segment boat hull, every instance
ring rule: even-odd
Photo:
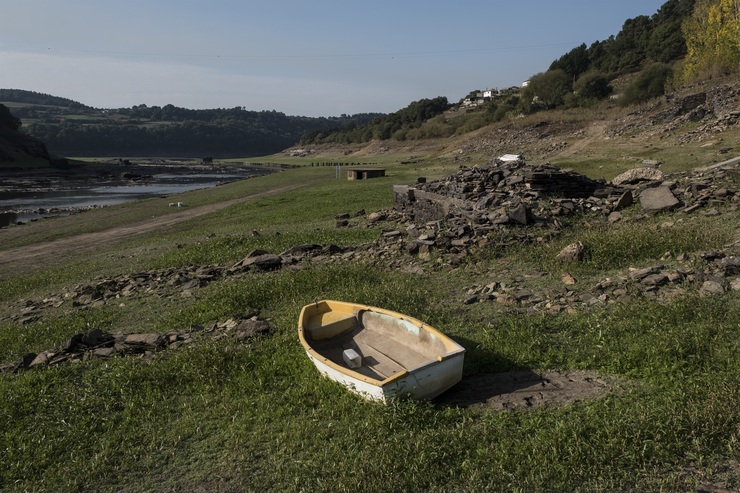
[[[426,400],[438,396],[461,380],[464,360],[464,348],[433,328],[411,317],[375,307],[325,300],[303,308],[299,321],[299,338],[308,356],[321,374],[339,383],[365,398],[384,402],[399,397]],[[362,360],[361,365],[356,365],[346,359],[348,352]]]

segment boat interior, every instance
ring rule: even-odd
[[[361,310],[356,313],[338,312],[328,312],[318,313],[308,319],[305,336],[308,344],[320,355],[343,367],[348,368],[366,377],[380,381],[384,380],[404,371],[409,371],[438,360],[449,353],[451,349],[434,332],[426,330],[408,320],[369,310]],[[346,356],[348,349],[353,351],[362,358],[359,367],[348,362]]]

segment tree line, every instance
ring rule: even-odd
[[[588,46],[584,43],[553,61],[547,70],[532,76],[525,87],[502,90],[485,103],[483,111],[475,111],[463,118],[445,118],[445,104],[431,104],[443,99],[417,101],[401,111],[371,121],[367,125],[315,130],[306,133],[300,141],[304,143],[329,142],[346,143],[382,139],[408,140],[448,136],[467,132],[511,116],[564,107],[587,107],[612,96],[620,105],[631,105],[662,95],[670,84],[676,85],[700,77],[721,76],[740,72],[740,0],[667,0],[653,16],[640,16],[626,20],[618,34]],[[615,83],[626,74],[636,74],[628,85],[615,89]]]
[[[67,155],[214,155],[227,157],[271,154],[296,144],[336,143],[343,144],[389,139],[410,140],[449,136],[467,132],[510,116],[563,107],[590,106],[619,92],[617,102],[626,106],[665,94],[666,86],[704,77],[721,76],[740,72],[740,0],[667,0],[653,16],[639,16],[625,21],[619,33],[604,40],[578,46],[551,63],[548,69],[531,77],[526,87],[505,89],[485,104],[484,111],[448,120],[444,113],[453,106],[443,97],[419,100],[392,114],[368,113],[328,118],[291,117],[275,111],[248,111],[243,108],[192,110],[169,104],[161,107],[141,105],[113,110],[96,109],[68,99],[18,89],[0,89],[0,101],[22,102],[28,106],[12,108],[13,115],[24,121],[24,131],[45,142],[53,153]],[[616,83],[625,74],[637,74],[627,86],[615,88]]]
[[[385,140],[398,136],[401,132],[406,133],[413,129],[419,129],[424,123],[449,109],[450,105],[446,97],[438,97],[431,99],[424,99],[413,102],[403,109],[386,115],[373,117],[366,125],[359,125],[355,122],[351,122],[345,125],[307,131],[300,139],[300,145],[323,143],[339,143],[343,144],[367,142],[373,140]]]
[[[23,121],[23,132],[43,141],[52,153],[60,155],[89,156],[168,156],[201,157],[205,156],[238,157],[272,154],[296,144],[305,132],[321,128],[336,127],[350,124],[362,125],[382,115],[378,113],[364,113],[334,117],[313,117],[289,116],[277,111],[249,111],[242,107],[196,110],[178,107],[170,104],[163,106],[136,105],[130,108],[108,109],[93,108],[68,99],[35,92],[15,89],[0,89],[0,101],[22,103],[11,108],[14,117]]]
[[[676,86],[695,79],[730,75],[740,72],[740,2],[736,0],[669,0],[652,16],[640,16],[626,21],[618,35],[594,43],[590,46],[580,45],[553,62],[547,71],[533,76],[528,86],[522,90],[520,109],[525,113],[565,106],[584,106],[610,96],[614,89],[611,83],[624,74],[637,73],[637,77],[623,89],[618,100],[622,105],[634,104],[662,95],[669,84]]]

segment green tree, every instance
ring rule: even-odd
[[[686,44],[681,27],[684,20],[690,16],[693,11],[695,0],[668,0],[652,18],[654,26],[648,42],[647,53],[648,57],[654,61],[669,63],[686,55]]]
[[[409,131],[419,129],[427,120],[431,119],[447,110],[450,106],[446,97],[438,97],[431,99],[424,99],[413,102],[405,108],[391,114],[373,117],[365,126],[358,126],[354,125],[339,129],[326,129],[319,133],[304,134],[299,141],[303,144],[330,142],[366,142],[373,139],[384,140],[392,138],[411,140],[422,133]]]
[[[612,45],[613,55],[618,64],[614,68],[617,72],[624,73],[639,69],[641,64],[645,59],[653,24],[650,18],[646,16],[639,16],[628,20],[624,23],[621,31],[616,37]]]
[[[574,80],[580,75],[589,70],[590,66],[590,59],[586,45],[585,43],[575,48],[550,65],[549,70],[561,69]]]
[[[668,65],[658,62],[656,62],[643,69],[633,83],[628,86],[620,100],[620,104],[624,106],[641,102],[657,97],[662,96],[665,92],[666,83],[673,74],[672,70]]]
[[[571,91],[571,79],[565,71],[561,69],[557,69],[537,74],[530,78],[528,86],[523,89],[520,102],[520,106],[524,112],[530,113],[542,109],[552,109],[563,105],[565,95]]]
[[[518,94],[514,94],[507,97],[497,105],[492,105],[490,111],[492,111],[490,117],[492,121],[497,122],[502,120],[510,114],[515,111],[520,104],[520,97]]]
[[[574,84],[573,89],[581,102],[604,99],[612,93],[612,88],[608,78],[600,72],[594,71],[590,71],[580,76]]]
[[[687,46],[687,55],[684,67],[684,78],[689,79],[703,76],[722,75],[727,75],[740,72],[740,0],[697,0],[692,16],[683,23],[682,27]]]

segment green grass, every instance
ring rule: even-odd
[[[388,273],[367,274],[363,269],[326,268],[289,275],[282,273],[235,281],[209,288],[195,304],[168,319],[167,326],[219,318],[251,306],[262,306],[279,324],[277,335],[247,346],[232,342],[204,343],[164,355],[149,364],[121,359],[32,372],[0,380],[3,399],[0,409],[7,452],[0,461],[8,492],[32,488],[47,491],[87,490],[112,491],[124,484],[136,491],[191,488],[204,485],[237,484],[250,491],[284,490],[383,491],[390,481],[403,491],[485,490],[612,491],[632,487],[647,491],[682,486],[674,463],[708,467],[715,459],[733,455],[739,401],[732,391],[738,379],[736,326],[723,321],[738,319],[737,302],[729,315],[725,310],[730,299],[692,300],[665,307],[639,306],[581,315],[546,318],[509,317],[489,332],[476,327],[443,327],[478,347],[465,365],[480,371],[504,371],[487,359],[510,359],[517,368],[585,368],[627,377],[636,383],[624,394],[568,408],[528,413],[499,413],[440,407],[424,403],[400,402],[388,407],[364,402],[318,376],[295,342],[293,314],[314,294],[343,295],[438,319],[457,318],[456,309],[419,308],[430,293],[406,276]],[[644,314],[635,321],[634,309]]]
[[[738,233],[735,221],[736,214],[714,217],[678,216],[678,220],[669,216],[659,215],[635,221],[628,221],[617,225],[596,221],[576,222],[565,229],[563,235],[553,241],[534,246],[516,256],[517,262],[528,261],[531,268],[552,272],[566,268],[581,275],[603,275],[618,269],[636,268],[669,263],[682,254],[698,253],[706,250],[719,249],[735,240]],[[564,265],[556,258],[561,249],[576,241],[582,241],[587,251],[587,257],[584,262]],[[633,210],[625,213],[628,217]],[[697,230],[701,230],[703,234],[697,234]]]
[[[737,210],[715,218],[687,219],[665,228],[665,217],[610,225],[574,223],[550,243],[479,252],[457,269],[422,263],[424,274],[412,274],[358,262],[310,265],[298,270],[233,275],[194,291],[194,298],[137,296],[96,308],[75,311],[68,305],[44,311],[41,319],[24,327],[8,318],[29,298],[39,299],[101,276],[192,265],[236,262],[255,247],[278,253],[301,242],[358,246],[379,237],[380,227],[353,216],[350,228],[335,228],[336,214],[378,210],[392,205],[390,184],[408,182],[427,170],[388,165],[391,178],[358,182],[322,178],[320,169],[306,167],[189,195],[188,202],[202,203],[247,195],[291,183],[312,180],[311,186],[235,205],[198,219],[26,273],[10,273],[3,279],[0,300],[0,362],[14,361],[24,354],[60,346],[72,335],[96,327],[113,332],[167,332],[242,316],[256,309],[276,324],[276,333],[250,342],[202,337],[189,346],[166,350],[147,363],[137,358],[94,360],[0,377],[0,491],[341,491],[527,491],[553,492],[692,491],[700,479],[710,481],[722,466],[738,460],[740,309],[737,292],[709,297],[694,295],[662,302],[639,296],[631,305],[614,304],[570,314],[528,315],[491,303],[463,306],[464,287],[536,271],[552,274],[533,281],[533,289],[554,287],[565,268],[585,284],[654,263],[670,263],[682,252],[693,261],[699,251],[724,248],[736,235]],[[503,412],[400,400],[387,406],[366,402],[319,375],[299,346],[295,330],[301,306],[323,298],[353,300],[413,315],[447,333],[466,347],[465,376],[525,369],[585,370],[617,379],[620,391],[598,400],[528,412]],[[62,230],[89,231],[169,212],[149,201],[79,215],[82,225],[60,219],[45,222],[46,232],[29,225],[30,239],[16,239],[16,244],[31,244],[71,234]],[[581,240],[592,254],[583,264],[563,266],[553,258],[564,245]],[[669,250],[674,257],[658,261]]]

